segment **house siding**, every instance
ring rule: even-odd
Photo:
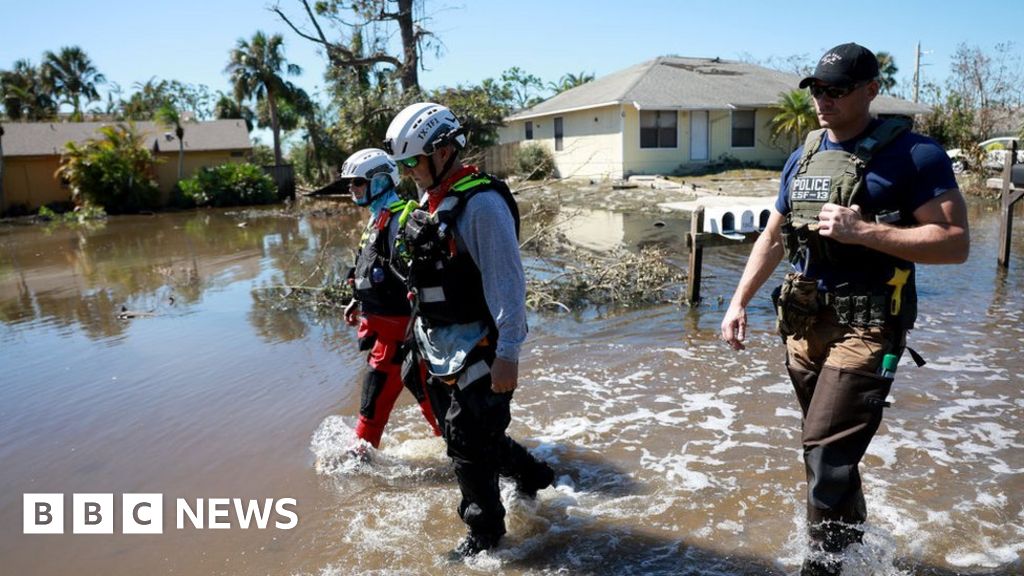
[[[2,212],[13,206],[25,206],[32,210],[49,203],[70,201],[71,189],[63,187],[55,174],[59,167],[58,157],[30,157],[8,157],[4,159],[3,194],[3,205],[0,210]]]
[[[631,105],[623,106],[625,114],[623,141],[625,142],[623,159],[624,171],[625,176],[636,174],[668,174],[676,171],[682,163],[687,162],[689,157],[689,115],[685,112],[677,112],[677,146],[673,148],[640,148],[640,114],[636,107]]]
[[[71,188],[62,186],[55,174],[60,166],[58,156],[5,157],[3,184],[4,197],[0,212],[15,206],[23,206],[31,211],[47,204],[71,201]],[[160,204],[165,205],[169,203],[172,190],[177,181],[177,152],[157,154],[158,162],[155,175],[160,192]],[[215,151],[191,152],[185,151],[184,174],[187,179],[202,167],[213,166],[235,162],[245,162],[245,157],[232,157],[230,151]]]
[[[503,144],[517,142],[521,144],[534,143],[547,147],[552,153],[557,167],[557,175],[562,178],[586,178],[597,179],[620,178],[622,174],[622,145],[620,107],[616,105],[605,107],[532,118],[534,139],[525,141],[525,120],[513,121],[499,130],[499,141]],[[563,148],[560,152],[554,149],[554,117],[563,117]]]
[[[504,144],[514,142],[522,144],[533,142],[546,146],[554,156],[559,176],[565,178],[621,178],[636,174],[670,174],[682,172],[727,157],[746,162],[756,162],[768,167],[782,167],[791,151],[781,146],[774,146],[770,140],[770,126],[773,110],[763,107],[755,111],[755,146],[747,148],[733,148],[732,143],[732,115],[730,110],[713,110],[709,112],[709,138],[708,161],[690,161],[690,111],[677,111],[677,146],[673,148],[640,148],[640,115],[635,106],[626,104],[532,118],[535,139],[525,141],[525,120],[515,120],[499,130],[499,141]],[[554,117],[563,117],[563,151],[554,151]]]
[[[202,167],[212,167],[224,164],[244,162],[246,157],[232,157],[230,151],[213,151],[191,152],[186,150],[184,161],[183,174],[186,179],[192,176]],[[177,181],[178,152],[173,152],[161,152],[156,155],[158,162],[156,169],[156,177],[160,191],[161,205],[169,203],[171,193]]]
[[[770,123],[774,113],[773,109],[761,108],[755,111],[755,127],[754,132],[755,146],[747,148],[732,148],[732,115],[730,111],[710,111],[710,161],[716,161],[725,155],[744,162],[756,162],[768,167],[782,167],[791,152],[785,145],[773,146],[770,137]]]

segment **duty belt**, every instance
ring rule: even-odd
[[[872,289],[864,287],[858,287],[838,286],[833,290],[820,293],[824,305],[833,309],[840,324],[860,327],[867,326],[882,326],[895,322],[899,319],[888,314],[890,297],[887,290]]]

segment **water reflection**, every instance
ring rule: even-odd
[[[118,218],[99,228],[10,226],[0,231],[0,320],[11,327],[34,322],[61,327],[79,327],[90,339],[111,339],[123,334],[129,324],[117,316],[124,310],[149,314],[183,314],[208,292],[235,282],[253,280],[282,285],[318,284],[338,260],[348,261],[348,245],[354,243],[356,212],[316,218],[300,218],[276,213],[211,211]],[[307,333],[296,315],[254,309],[250,319],[259,332],[272,340],[293,340]]]

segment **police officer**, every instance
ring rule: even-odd
[[[395,402],[402,389],[401,367],[402,357],[400,353],[409,320],[410,308],[404,283],[394,275],[390,266],[401,215],[409,203],[400,199],[396,191],[399,178],[397,165],[382,150],[370,148],[353,153],[343,164],[341,178],[347,184],[353,200],[357,205],[369,208],[370,216],[361,238],[355,264],[349,275],[355,296],[345,309],[345,319],[351,325],[358,325],[359,350],[368,350],[368,369],[362,389],[359,418],[355,430],[355,435],[377,449]],[[440,431],[423,386],[410,388],[434,434],[440,437]],[[365,445],[352,447],[353,454],[366,459]]]
[[[406,107],[394,118],[387,129],[384,147],[423,193],[420,210],[414,211],[405,226],[404,239],[410,256],[406,278],[415,297],[414,332],[418,348],[429,368],[428,388],[436,412],[443,420],[443,430],[462,496],[457,512],[468,527],[468,534],[455,549],[457,557],[468,557],[495,546],[506,530],[498,483],[499,474],[513,478],[520,493],[530,497],[553,482],[553,470],[507,436],[512,395],[518,384],[518,356],[527,332],[525,312],[525,280],[518,247],[519,212],[507,185],[458,160],[466,141],[465,131],[454,114],[445,106],[423,101]]]
[[[803,414],[802,437],[807,483],[807,518],[812,551],[803,567],[802,574],[838,574],[841,568],[837,553],[861,538],[866,511],[858,465],[879,425],[896,362],[905,349],[905,332],[913,327],[916,315],[915,263],[950,264],[963,262],[968,255],[969,240],[966,208],[944,150],[929,138],[910,132],[903,123],[873,119],[868,110],[879,89],[876,55],[862,46],[848,42],[824,53],[811,76],[802,79],[799,86],[810,90],[822,130],[813,130],[784,166],[779,195],[765,231],[758,238],[721,325],[722,338],[735,349],[742,349],[746,333],[746,306],[785,255],[794,267],[773,297],[787,351],[787,367]]]

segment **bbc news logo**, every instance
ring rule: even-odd
[[[240,529],[258,528],[262,530],[272,526],[277,529],[289,530],[297,526],[298,517],[294,509],[298,502],[294,498],[247,500],[236,498],[199,498],[192,501],[179,497],[175,502],[176,529],[182,530],[189,526],[194,529],[232,529],[232,516]],[[120,532],[124,534],[163,534],[164,499],[161,493],[124,493],[120,500]],[[73,493],[71,506],[72,534],[113,534],[115,529],[114,493]],[[63,534],[65,529],[65,495],[61,493],[25,493],[23,497],[23,534]]]

